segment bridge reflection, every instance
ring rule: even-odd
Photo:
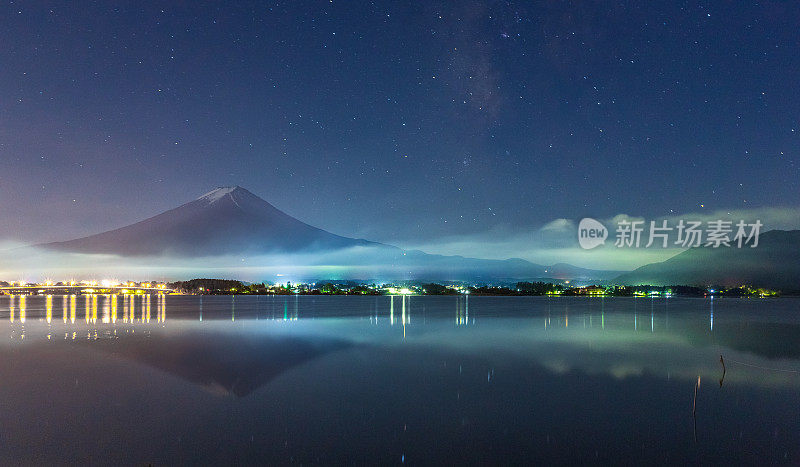
[[[130,324],[151,322],[153,312],[155,312],[155,323],[166,323],[166,294],[122,295],[104,294],[106,295],[90,294],[84,295],[83,304],[79,308],[79,300],[76,294],[62,296],[59,304],[52,295],[45,295],[43,310],[40,302],[32,310],[29,305],[30,295],[22,295],[8,295],[8,319],[10,323],[24,325],[32,312],[34,320],[44,321],[49,327],[53,325],[54,318],[60,311],[61,319],[64,325],[75,325],[81,307],[84,318],[83,323],[93,325],[98,323],[115,325],[119,322]],[[24,338],[24,327],[19,335],[20,338]]]

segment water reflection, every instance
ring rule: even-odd
[[[456,306],[456,325],[459,326],[470,324],[469,307],[469,294],[457,297]],[[473,319],[473,325],[474,323],[474,317]]]
[[[709,301],[710,305],[710,319],[709,317],[710,323],[710,331],[713,331],[714,321],[714,297],[712,294]]]
[[[158,323],[162,323],[166,322],[166,295],[157,295],[157,311]]]
[[[271,336],[246,334],[240,335],[217,335],[212,339],[202,339],[195,335],[176,335],[154,347],[152,340],[126,339],[113,347],[115,354],[153,367],[199,385],[214,393],[233,395],[239,397],[246,396],[276,377],[292,368],[331,352],[343,349],[352,345],[344,340],[331,338],[314,340],[288,336]]]
[[[20,316],[19,318],[21,323],[25,323],[26,319],[26,306],[27,298],[25,295],[21,295],[23,296],[20,296],[19,305],[19,310]]]
[[[84,317],[84,325],[114,325],[118,324],[120,302],[122,302],[123,324],[133,324],[137,301],[141,302],[141,316],[137,319],[138,323],[150,323],[150,314],[151,300],[156,300],[157,323],[166,323],[166,316],[167,300],[165,295],[159,294],[154,299],[149,296],[126,296],[85,294],[81,306],[77,295],[65,295],[61,296],[47,295],[38,296],[20,295],[9,295],[0,297],[7,297],[7,306],[3,306],[0,300],[0,316],[6,313],[10,324],[25,324],[32,317],[47,324],[50,330],[54,324],[53,317],[60,312],[62,325],[75,325],[77,316],[80,312]],[[15,330],[15,335],[22,339],[25,335],[25,327],[22,326]]]
[[[45,306],[46,310],[46,321],[49,325],[51,323],[52,319],[53,299],[52,295],[47,295],[46,298]]]
[[[104,298],[103,302],[101,319],[103,324],[109,324],[111,321],[111,304],[110,295],[104,295],[103,298]]]
[[[75,295],[70,295],[70,323],[73,324],[75,323],[77,311],[77,296]]]
[[[692,300],[676,299],[433,297],[164,296],[124,295],[0,297],[0,390],[4,446],[0,461],[25,459],[25,452],[10,446],[36,446],[41,464],[67,460],[77,464],[102,455],[107,444],[139,462],[173,464],[237,460],[242,463],[395,463],[402,456],[419,463],[517,463],[522,459],[569,463],[607,462],[621,457],[637,463],[669,463],[739,461],[796,463],[800,458],[800,424],[797,410],[800,385],[800,318],[795,314],[800,300]],[[72,450],[75,439],[88,432],[97,433],[97,442]],[[54,442],[44,446],[22,428],[37,425],[38,435]],[[42,409],[28,402],[32,393],[53,403]]]
[[[440,297],[385,296],[351,300],[359,306],[343,309],[346,313],[365,314],[372,324],[390,329],[400,324],[402,331],[397,337],[442,347],[457,344],[468,351],[497,350],[513,343],[520,348],[542,352],[536,359],[546,367],[559,372],[578,370],[592,373],[603,372],[620,377],[648,372],[690,378],[692,373],[673,357],[666,357],[659,352],[686,352],[685,361],[689,361],[691,352],[713,350],[717,356],[702,365],[709,372],[717,372],[722,362],[723,378],[738,378],[741,372],[727,374],[720,353],[731,353],[725,361],[733,365],[746,364],[790,373],[800,367],[791,360],[800,358],[800,321],[790,315],[761,319],[775,304],[791,309],[792,301],[719,300],[639,299],[536,299],[525,305],[508,306],[516,299],[479,298],[477,312],[471,306],[469,296]],[[31,319],[45,323],[48,330],[40,336],[49,339],[61,333],[69,340],[84,337],[91,340],[122,335],[138,326],[167,326],[168,308],[177,307],[169,315],[180,322],[217,323],[225,312],[232,323],[247,323],[252,320],[277,320],[296,323],[303,317],[313,318],[324,317],[328,311],[328,299],[296,296],[254,297],[172,297],[158,295],[86,295],[81,299],[75,295],[60,297],[15,295],[0,303],[0,315],[7,313],[12,338],[20,340],[39,336],[31,333]],[[493,320],[479,332],[483,340],[466,342],[460,335],[451,335],[442,328],[442,313],[450,314],[450,326],[457,328],[475,324],[476,315]],[[649,338],[640,333],[642,306],[649,308]],[[704,328],[692,311],[706,309],[708,320]],[[518,332],[540,318],[544,325],[537,331]],[[557,360],[549,357],[556,346],[565,346]],[[775,383],[778,379],[772,374],[756,384]],[[727,311],[716,320],[714,312],[718,305]],[[584,358],[572,359],[583,349],[592,349]],[[78,313],[85,317],[82,324],[75,323]],[[636,348],[638,352],[621,351],[625,348]],[[60,311],[62,320],[52,320]],[[784,380],[781,384],[796,384]]]
[[[456,327],[475,324],[477,317],[544,321],[542,330],[549,339],[572,336],[579,341],[603,340],[609,338],[640,341],[642,300],[649,309],[648,328],[655,344],[669,338],[681,340],[693,346],[724,346],[770,358],[800,358],[800,321],[783,316],[779,319],[758,319],[760,314],[750,315],[741,311],[732,313],[726,312],[725,319],[715,319],[715,307],[721,303],[727,307],[757,308],[762,313],[769,311],[772,304],[790,304],[790,299],[779,301],[730,300],[721,302],[717,299],[677,301],[685,308],[681,317],[670,316],[670,301],[674,303],[679,299],[619,299],[597,298],[572,301],[564,298],[537,299],[533,308],[526,306],[496,307],[504,300],[517,300],[487,297],[479,301],[480,305],[475,313],[467,295],[452,297],[417,297],[403,296],[365,297],[359,307],[343,309],[346,313],[365,314],[374,325],[384,324],[389,327],[402,326],[402,336],[409,338],[415,337],[414,329],[425,329],[427,319],[438,319],[446,309],[455,310],[450,322]],[[245,297],[239,296],[217,297],[170,297],[163,294],[147,295],[108,295],[87,294],[81,298],[75,295],[61,296],[40,296],[10,295],[0,302],[0,317],[6,313],[9,324],[28,324],[30,316],[51,326],[75,326],[77,314],[84,315],[83,325],[112,328],[122,325],[167,325],[168,309],[175,307],[174,318],[179,320],[218,321],[224,309],[231,322],[265,320],[297,321],[304,317],[313,318],[326,316],[327,311],[326,298],[287,296]],[[686,312],[707,309],[708,320],[704,329],[699,319],[686,319]],[[540,338],[532,333],[525,338]],[[61,320],[52,320],[60,312]],[[418,323],[417,316],[424,320]]]

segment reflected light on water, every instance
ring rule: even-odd
[[[710,298],[710,331],[713,331],[714,319],[714,299],[713,294]]]
[[[149,294],[148,294],[143,297],[144,303],[143,305],[144,309],[143,314],[144,312],[144,321],[148,323],[150,322],[151,312],[151,298]]]
[[[165,294],[147,295],[136,296],[132,295],[111,295],[85,294],[82,303],[83,310],[79,311],[78,295],[63,295],[60,300],[61,322],[65,326],[75,326],[78,313],[85,315],[84,323],[90,328],[78,332],[71,330],[64,330],[64,339],[75,339],[77,335],[85,333],[87,339],[96,339],[106,336],[117,336],[116,326],[122,324],[150,324],[152,308],[155,307],[156,322],[160,324],[166,323],[167,315],[167,298]],[[56,298],[52,295],[33,296],[21,295],[8,295],[8,323],[25,325],[30,312],[38,322],[45,323],[47,332],[42,335],[48,339],[52,338],[54,325],[53,318],[54,313],[58,313]],[[25,327],[12,328],[12,338],[25,339]],[[137,300],[141,300],[141,315],[136,319],[135,312]],[[296,310],[290,320],[297,320],[298,313]],[[119,322],[120,306],[122,306],[122,321]],[[105,329],[94,327],[100,325],[112,327]],[[32,306],[28,300],[34,300]]]
[[[91,316],[91,321],[93,324],[97,323],[98,309],[98,296],[96,295],[92,295]]]
[[[166,322],[166,297],[162,294],[160,294],[156,296],[157,298],[157,322],[162,323]]]
[[[91,297],[90,295],[86,295],[84,296],[85,300],[84,306],[85,314],[85,321],[87,324],[90,322],[91,304]]]
[[[76,320],[77,308],[77,296],[75,295],[70,295],[70,321],[73,325],[74,324]]]
[[[456,326],[466,325],[470,324],[469,321],[469,295],[465,294],[462,299],[462,296],[456,296],[456,321],[455,319]]]
[[[26,296],[21,294],[19,304],[20,317],[20,321],[21,323],[25,323],[26,317]]]
[[[63,294],[62,299],[62,319],[64,324],[66,324],[68,320],[68,318],[69,296]]]
[[[131,295],[125,297],[125,307],[124,322],[128,322],[132,323],[134,321],[135,309],[135,296]]]
[[[52,319],[53,303],[53,299],[52,295],[47,295],[46,298],[45,302],[46,316],[46,321],[49,325],[51,323]]]
[[[110,299],[110,295],[103,295],[102,322],[104,324],[109,324],[111,321]]]

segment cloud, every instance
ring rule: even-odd
[[[492,232],[436,239],[402,246],[433,253],[470,256],[491,259],[522,258],[538,264],[549,265],[562,262],[593,269],[630,270],[646,264],[663,261],[683,251],[674,244],[674,230],[669,240],[669,248],[661,248],[660,242],[649,248],[614,248],[616,227],[620,221],[645,221],[642,247],[646,244],[650,221],[656,221],[658,226],[664,219],[673,227],[682,219],[686,221],[700,221],[704,225],[713,220],[727,220],[734,224],[740,220],[750,223],[760,220],[763,226],[761,231],[800,229],[800,207],[769,207],[705,212],[694,212],[647,218],[622,213],[600,220],[609,230],[609,240],[606,245],[592,250],[582,250],[577,243],[577,219],[558,218],[546,223],[540,227],[524,233],[514,232],[507,228],[495,228]]]
[[[282,282],[313,278],[344,279],[368,279],[386,271],[387,266],[392,264],[392,259],[388,253],[380,256],[372,252],[365,246],[326,252],[291,254],[201,256],[188,258],[166,257],[128,257],[106,254],[69,253],[32,247],[24,247],[0,252],[0,280],[14,281],[23,280],[32,282],[47,279],[58,281],[92,279],[137,280],[181,280],[198,277],[209,277],[235,279],[250,281],[275,281]]]
[[[396,279],[405,274],[410,276],[426,273],[425,265],[415,263],[409,258],[397,259],[403,252],[379,253],[359,247],[327,253],[183,258],[125,258],[109,255],[67,254],[31,248],[21,248],[18,242],[0,241],[0,267],[0,280],[37,280],[49,278],[55,280],[106,278],[124,280],[173,280],[205,276],[258,281],[264,280],[284,282],[310,278],[349,279]],[[763,231],[778,229],[800,229],[800,208],[771,208],[690,213],[646,219],[622,213],[600,221],[610,230],[606,245],[590,250],[583,250],[578,245],[576,220],[563,218],[555,219],[527,232],[522,232],[507,226],[498,226],[484,233],[433,239],[429,241],[399,245],[407,250],[416,249],[427,253],[489,259],[521,258],[545,266],[562,262],[592,269],[629,270],[650,263],[662,261],[683,251],[670,238],[669,248],[661,248],[660,244],[650,248],[616,248],[613,244],[617,222],[624,220],[657,221],[667,220],[673,227],[680,219],[706,222],[719,219],[752,223],[759,219],[764,225]],[[643,245],[647,240],[645,231]]]
[[[571,220],[563,218],[559,218],[549,222],[540,228],[540,231],[564,231],[568,230],[571,231],[575,229],[575,223]]]

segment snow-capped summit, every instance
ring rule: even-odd
[[[211,191],[201,196],[196,200],[203,200],[209,203],[212,203],[221,199],[227,195],[230,195],[237,190],[242,189],[241,187],[237,186],[230,186],[228,187],[218,187]]]

